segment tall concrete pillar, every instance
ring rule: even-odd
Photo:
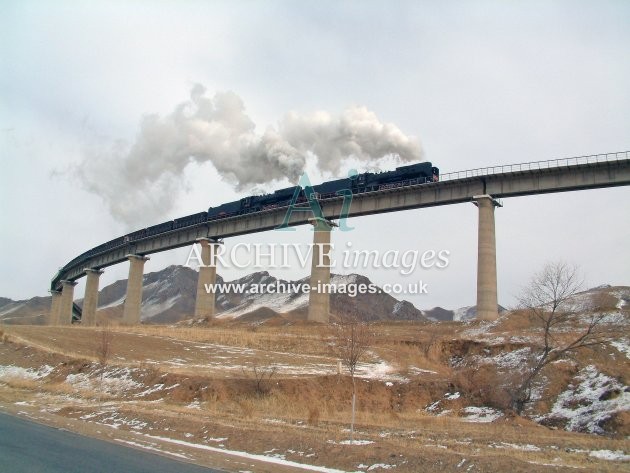
[[[99,279],[103,271],[89,268],[85,268],[86,277],[86,285],[82,311],[81,326],[96,326],[96,313],[98,302]]]
[[[130,262],[129,272],[126,295],[123,311],[123,324],[130,325],[136,325],[140,323],[140,313],[142,298],[142,290],[144,263],[150,258],[140,255],[127,255]]]
[[[330,271],[331,231],[333,226],[337,226],[332,222],[321,218],[314,218],[309,221],[314,227],[314,236],[312,254],[312,261],[310,281],[311,288],[309,295],[308,320],[319,322],[328,323],[330,316]]]
[[[478,255],[477,278],[477,318],[480,320],[496,320],[498,316],[497,287],[496,250],[495,228],[494,211],[495,207],[501,204],[489,195],[481,195],[473,197],[475,205],[477,205],[479,212],[478,235]]]
[[[61,281],[62,285],[62,291],[61,298],[59,306],[59,314],[58,325],[71,325],[72,321],[73,298],[74,296],[74,287],[77,283],[72,281],[66,280]]]
[[[51,290],[51,307],[50,314],[48,320],[48,325],[58,325],[60,317],[60,307],[62,295],[62,292],[60,291]]]
[[[194,314],[195,318],[213,318],[215,314],[215,304],[216,294],[212,291],[206,291],[206,285],[212,285],[216,283],[216,275],[217,271],[216,264],[216,253],[220,244],[215,240],[205,238],[197,240],[201,247],[201,254],[202,264],[199,269],[196,298],[195,309]]]

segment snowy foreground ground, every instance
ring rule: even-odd
[[[486,405],[467,385],[453,381],[463,367],[490,365],[499,372],[514,373],[521,369],[531,349],[529,336],[495,324],[463,324],[456,335],[450,328],[430,337],[436,353],[424,349],[419,356],[407,342],[375,344],[358,370],[359,413],[353,442],[349,440],[349,378],[326,349],[326,337],[286,332],[279,341],[267,332],[245,332],[233,338],[224,330],[208,331],[203,341],[179,329],[115,330],[111,356],[104,368],[97,360],[98,330],[6,326],[0,350],[0,409],[11,413],[187,461],[221,467],[231,471],[467,471],[622,471],[630,467],[630,443],[626,433],[630,398],[627,377],[629,350],[627,338],[622,337],[585,359],[571,360],[557,364],[558,379],[545,379],[537,388],[537,402],[520,418],[494,405]],[[385,327],[383,338],[396,338],[411,328]],[[257,393],[255,372],[264,374]]]

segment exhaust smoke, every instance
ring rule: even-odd
[[[183,180],[185,168],[192,162],[212,164],[220,176],[240,191],[250,191],[255,187],[286,179],[295,184],[304,171],[307,156],[313,156],[322,172],[336,176],[345,159],[352,158],[369,166],[385,156],[395,156],[401,161],[413,161],[421,159],[421,147],[416,139],[406,135],[395,125],[381,122],[374,113],[363,107],[350,107],[337,117],[322,111],[306,115],[289,112],[275,127],[269,127],[261,134],[255,133],[255,124],[247,114],[242,99],[233,92],[220,92],[209,98],[203,85],[195,84],[188,100],[178,105],[167,116],[149,115],[142,118],[135,142],[130,145],[118,142],[107,149],[86,153],[82,162],[73,169],[85,189],[101,197],[114,218],[130,227],[159,222],[172,209],[186,184]]]

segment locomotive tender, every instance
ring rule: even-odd
[[[285,207],[289,206],[295,194],[297,186],[278,190],[270,194],[246,197],[236,201],[209,208],[207,212],[202,212],[162,223],[133,232],[98,246],[78,256],[68,263],[60,272],[77,265],[95,255],[132,242],[181,228],[202,224],[206,222],[256,212]],[[347,178],[328,181],[318,185],[312,186],[316,198],[321,201],[338,197],[337,191],[350,189],[353,195],[393,188],[417,185],[439,181],[439,169],[428,162],[398,167],[395,170],[377,173],[368,172]],[[305,202],[306,198],[304,191],[300,190],[298,201]],[[53,291],[58,281],[56,275],[51,284]]]

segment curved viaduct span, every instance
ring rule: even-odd
[[[351,217],[461,203],[474,203],[478,208],[478,250],[477,303],[478,317],[487,320],[497,319],[497,286],[494,208],[501,205],[498,199],[520,196],[630,185],[630,152],[621,152],[556,160],[525,163],[469,170],[442,175],[439,182],[397,187],[354,195],[347,216]],[[50,324],[70,324],[76,307],[73,301],[73,287],[81,276],[87,275],[81,323],[91,325],[95,323],[98,293],[98,281],[103,268],[128,260],[130,264],[128,284],[122,320],[129,324],[139,324],[144,263],[150,254],[199,243],[204,264],[199,270],[195,312],[196,317],[214,317],[215,294],[204,291],[204,285],[214,283],[216,279],[216,265],[213,259],[214,245],[218,245],[220,239],[271,230],[280,226],[285,218],[288,207],[284,207],[214,220],[170,231],[117,246],[66,266],[56,274],[51,283],[52,302]],[[288,223],[292,225],[316,224],[312,255],[311,288],[330,281],[330,268],[318,266],[319,252],[330,244],[330,231],[342,213],[343,196],[320,201],[325,219],[316,221],[305,212],[293,212]],[[308,320],[324,322],[329,321],[329,293],[310,291]]]

